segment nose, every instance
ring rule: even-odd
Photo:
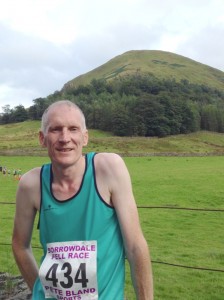
[[[66,143],[70,141],[70,132],[67,128],[63,128],[61,131],[59,138],[59,141],[63,143]]]

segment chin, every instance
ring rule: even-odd
[[[78,158],[78,157],[73,156],[75,155],[68,156],[70,155],[65,156],[61,155],[63,156],[58,156],[53,159],[52,161],[57,164],[60,164],[62,166],[66,166],[64,167],[73,165],[77,162]]]

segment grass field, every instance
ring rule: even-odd
[[[88,146],[83,149],[87,152],[91,151],[100,152],[104,151],[109,152],[114,152],[122,154],[125,156],[168,155],[224,155],[224,135],[220,133],[208,132],[197,132],[185,135],[176,135],[163,138],[151,137],[120,137],[114,136],[110,133],[91,129],[89,132],[89,141]],[[27,121],[19,123],[3,125],[0,125],[0,155],[14,155],[37,156],[46,155],[46,150],[40,147],[38,140],[38,133],[40,126],[40,121]]]
[[[162,157],[128,157],[124,158],[130,172],[133,184],[133,189],[139,209],[140,219],[145,236],[150,247],[153,266],[155,293],[155,300],[172,300],[176,299],[193,300],[220,300],[224,298],[224,254],[223,250],[224,246],[224,211],[223,190],[224,160],[223,156],[195,157]],[[11,204],[0,204],[0,211],[0,272],[19,273],[11,254],[11,235],[15,205]],[[45,157],[9,156],[0,156],[0,164],[12,169],[21,167],[23,173],[33,167],[41,165],[49,160]],[[15,195],[18,181],[9,176],[3,176],[0,172],[0,183],[1,189],[0,202],[15,202]],[[129,300],[135,299],[131,285],[129,271],[127,265],[126,295]],[[39,246],[37,229],[32,242],[33,246]],[[39,249],[34,248],[35,255],[38,261],[41,255]],[[180,208],[220,210],[221,211],[191,210],[185,210]],[[159,208],[141,208],[142,206],[161,207],[168,207],[173,209]]]

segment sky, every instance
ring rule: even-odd
[[[0,113],[4,111],[4,107],[9,104],[11,109],[22,104],[26,109],[33,104],[33,100],[40,97],[46,97],[56,91],[60,91],[65,83],[84,73],[88,72],[105,63],[116,56],[131,50],[160,50],[172,52],[224,71],[224,0],[18,0],[0,0]]]

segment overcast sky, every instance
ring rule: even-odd
[[[130,50],[161,50],[173,52],[190,58],[218,69],[224,72],[224,0],[0,0],[0,113],[3,106],[9,104],[11,108],[21,104],[28,108],[33,104],[32,100],[39,97],[45,97],[61,89],[66,82],[99,66],[116,56]]]

